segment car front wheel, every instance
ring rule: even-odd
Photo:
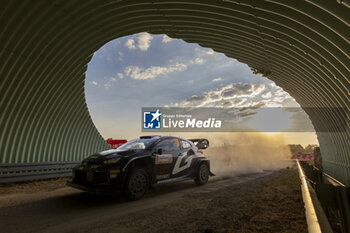
[[[209,179],[209,169],[207,165],[203,163],[203,164],[200,165],[197,173],[197,177],[194,180],[197,185],[203,185],[207,183]]]
[[[146,192],[148,187],[148,176],[145,170],[141,169],[135,169],[137,170],[133,170],[127,180],[125,188],[125,196],[130,200],[137,200],[141,198]]]

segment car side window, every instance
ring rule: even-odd
[[[189,142],[182,140],[181,139],[181,144],[182,148],[187,149],[191,147],[191,144]]]
[[[180,143],[178,139],[166,139],[157,144],[156,149],[157,152],[160,149],[162,149],[163,152],[170,152],[175,151],[180,149]]]

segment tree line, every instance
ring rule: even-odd
[[[316,144],[310,144],[304,147],[300,144],[290,144],[288,145],[292,153],[293,154],[297,154],[302,153],[300,154],[307,153],[313,153],[314,148],[320,146]]]

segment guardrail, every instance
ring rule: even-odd
[[[8,164],[0,164],[0,183],[22,182],[27,181],[46,179],[63,177],[67,177],[71,175],[72,168],[80,162],[48,162],[46,163],[30,163]]]
[[[316,209],[317,216],[320,223],[324,223],[323,226],[321,225],[322,232],[329,232],[350,233],[350,187],[347,187],[343,184],[334,178],[325,173],[321,170],[311,165],[306,162],[301,162],[297,161],[300,172],[305,179],[311,194],[313,195],[312,199],[314,204],[319,205]],[[322,227],[326,227],[326,230],[322,229]]]
[[[299,171],[299,177],[301,181],[301,183],[302,195],[305,207],[305,213],[308,227],[308,231],[314,233],[322,233],[320,223],[319,223],[314,204],[313,203],[307,179],[302,168],[301,167],[300,162],[296,159]]]

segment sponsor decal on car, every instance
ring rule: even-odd
[[[191,156],[187,157],[187,154],[182,154],[182,155],[178,157],[176,163],[172,172],[173,175],[178,173],[190,167],[193,157],[194,156]],[[182,166],[181,167],[182,161],[183,160],[185,160]],[[185,158],[186,157],[188,158]]]
[[[111,175],[112,174],[116,174],[120,173],[120,169],[113,169],[109,171]]]
[[[156,155],[155,164],[171,164],[173,162],[173,158],[172,154],[164,154],[158,155],[158,154]]]

